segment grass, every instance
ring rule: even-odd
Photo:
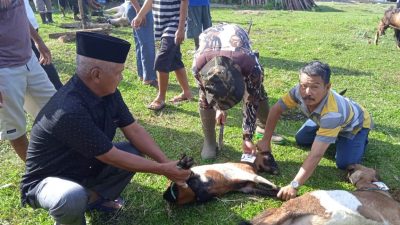
[[[319,8],[312,12],[298,12],[266,10],[244,11],[240,9],[212,8],[212,22],[234,22],[248,29],[248,21],[252,20],[253,24],[250,35],[254,49],[259,51],[265,70],[265,79],[264,83],[270,98],[270,104],[274,103],[298,81],[298,69],[313,59],[319,59],[330,64],[333,70],[332,85],[335,90],[348,89],[346,95],[361,104],[372,113],[376,127],[370,134],[370,140],[364,161],[365,165],[376,168],[384,182],[393,189],[400,189],[400,155],[399,151],[400,139],[400,111],[398,105],[400,74],[398,67],[399,53],[395,46],[392,29],[382,38],[378,47],[372,44],[376,26],[388,4],[331,3],[318,3]],[[235,224],[244,219],[249,219],[265,209],[279,206],[282,201],[241,194],[229,194],[207,204],[178,207],[168,206],[162,198],[162,194],[168,182],[164,177],[148,174],[137,174],[122,194],[128,202],[126,207],[119,215],[110,216],[99,214],[87,215],[90,224],[177,224]],[[145,107],[156,95],[155,89],[142,85],[137,78],[133,48],[129,56],[120,89],[127,104],[134,115],[146,128],[170,158],[175,159],[183,152],[194,157],[198,164],[210,163],[200,160],[200,150],[202,143],[202,131],[195,101],[178,106],[168,105],[160,114],[149,111]],[[20,206],[19,182],[25,168],[7,142],[0,142],[0,224],[52,224],[53,222],[44,210],[36,210]],[[304,120],[280,120],[277,131],[288,139],[285,146],[273,146],[273,151],[281,169],[281,176],[272,176],[265,174],[266,178],[279,185],[286,185],[291,181],[308,153],[307,149],[299,148],[294,142],[294,135]],[[56,14],[55,18],[56,24],[41,25],[40,33],[52,52],[55,64],[64,83],[74,74],[75,62],[75,43],[62,44],[55,40],[47,39],[48,33],[64,31],[56,25],[62,22],[72,22],[71,14],[65,19]],[[317,189],[340,189],[353,190],[352,186],[346,181],[344,172],[335,168],[333,147],[323,159],[312,177],[300,190],[300,194]],[[229,111],[228,124],[225,128],[225,148],[220,154],[216,162],[237,161],[241,154],[241,111],[239,105]],[[197,93],[196,85],[190,71],[192,56],[189,52],[193,49],[194,44],[192,40],[186,40],[182,46],[182,51],[192,92]],[[112,34],[127,40],[133,43],[130,28],[113,29]],[[175,76],[171,75],[167,97],[171,98],[180,92]],[[122,134],[118,133],[115,140],[122,140]],[[29,121],[28,130],[32,127]]]

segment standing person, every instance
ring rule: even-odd
[[[54,23],[52,16],[52,1],[50,0],[34,0],[34,3],[37,11],[38,11],[41,18],[43,24],[52,23]]]
[[[40,64],[47,64],[51,63],[51,53],[28,20],[23,0],[0,0],[0,93],[2,102],[0,113],[0,140],[9,140],[13,148],[20,158],[25,161],[28,144],[28,140],[26,134],[26,122],[25,111],[35,118],[40,109],[42,108],[56,91]],[[31,38],[34,40],[40,53],[39,61],[33,53],[31,47]]]
[[[257,143],[258,148],[264,151],[271,151],[270,139],[272,134],[271,132],[275,127],[283,111],[296,107],[299,107],[306,116],[314,122],[307,121],[296,134],[296,143],[302,146],[311,146],[311,150],[292,182],[288,185],[282,188],[278,194],[279,199],[287,200],[296,197],[297,189],[307,181],[314,171],[330,144],[336,144],[336,164],[339,169],[345,169],[348,165],[360,163],[367,147],[369,130],[372,128],[373,123],[370,114],[361,106],[357,103],[331,90],[330,76],[331,72],[329,65],[318,61],[313,61],[301,68],[299,76],[299,84],[293,88],[285,95],[272,107],[267,120],[264,138]]]
[[[130,4],[128,4],[127,11],[127,16],[130,23],[133,29],[133,36],[135,43],[136,56],[136,60],[138,75],[143,84],[152,86],[158,88],[157,76],[154,68],[155,54],[155,49],[154,30],[153,25],[154,21],[151,9],[146,15],[145,18],[145,22],[139,28],[135,29],[134,27],[133,20],[141,8],[142,2],[139,3],[137,0],[130,0]]]
[[[177,161],[170,161],[143,127],[134,119],[117,88],[121,80],[125,62],[130,46],[128,42],[114,37],[88,32],[77,32],[77,66],[76,73],[54,96],[40,112],[32,128],[25,173],[21,183],[21,196],[23,204],[28,204],[34,208],[42,208],[48,211],[57,224],[85,225],[85,210],[116,211],[123,207],[124,202],[120,195],[129,183],[135,172],[151,173],[165,176],[173,181],[184,182],[190,177],[190,170],[177,169]],[[127,140],[126,142],[113,143],[117,128],[121,130]],[[146,155],[155,161],[149,160],[141,155]]]
[[[68,6],[72,9],[74,17],[73,15],[73,17],[75,21],[77,21],[81,19],[78,17],[79,13],[78,1],[76,0],[58,0],[58,5],[59,3],[61,14],[62,12],[63,17],[65,17],[65,13],[67,9]],[[87,13],[87,5],[86,1],[83,1],[83,5],[85,13],[86,15]]]
[[[208,0],[189,0],[188,13],[188,23],[187,27],[186,36],[187,38],[194,39],[195,47],[196,51],[199,47],[199,36],[203,31],[212,26],[212,23],[210,11],[210,1]]]
[[[250,45],[250,41],[247,33],[237,25],[233,24],[219,24],[204,31],[200,36],[200,45],[194,56],[193,67],[193,72],[198,83],[199,89],[199,105],[200,117],[203,125],[204,141],[203,147],[201,153],[202,159],[212,159],[216,157],[216,151],[217,147],[216,143],[215,124],[225,124],[227,116],[226,110],[231,108],[243,99],[243,140],[242,149],[244,154],[252,154],[256,149],[253,143],[253,137],[257,124],[262,129],[264,128],[266,119],[269,111],[268,98],[263,85],[264,71]],[[283,142],[282,136],[274,135],[273,140],[276,142]]]
[[[147,106],[151,110],[160,110],[164,108],[167,89],[168,88],[169,72],[174,71],[182,90],[181,94],[171,99],[170,102],[177,103],[193,99],[190,91],[185,67],[183,63],[180,45],[183,42],[185,34],[185,27],[188,5],[188,0],[168,0],[160,1],[146,0],[141,10],[134,19],[133,24],[136,29],[143,25],[145,16],[153,7],[153,13],[155,25],[155,38],[161,41],[160,48],[156,57],[155,65],[155,69],[158,73],[158,96]]]
[[[58,73],[53,63],[49,63],[48,65],[44,65],[44,64],[41,65],[42,67],[45,71],[49,79],[56,89],[57,91],[62,85]],[[25,7],[29,21],[33,27],[38,33],[39,30],[39,26],[28,0],[24,0]],[[40,58],[40,54],[33,40],[34,39],[31,39],[31,43],[32,49],[38,59]]]

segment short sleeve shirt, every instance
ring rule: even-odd
[[[73,76],[70,81],[55,94],[40,112],[36,119],[31,132],[31,136],[27,154],[26,171],[21,183],[22,201],[29,190],[34,188],[42,179],[52,176],[66,178],[79,183],[81,181],[95,175],[104,168],[105,164],[95,158],[109,151],[113,146],[112,141],[118,127],[124,127],[131,124],[135,121],[132,115],[124,102],[120,93],[117,89],[113,94],[101,98],[96,96],[77,76]]]
[[[296,107],[299,107],[304,114],[312,120],[319,126],[315,140],[328,143],[334,143],[339,135],[351,139],[355,136],[360,129],[365,128],[371,129],[373,125],[372,119],[370,115],[362,106],[348,98],[340,95],[331,89],[325,98],[321,102],[313,112],[309,112],[300,94],[299,84],[281,98],[278,102],[284,110]]]

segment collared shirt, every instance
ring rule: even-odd
[[[78,183],[97,174],[106,165],[94,157],[108,152],[113,146],[112,141],[115,135],[117,127],[124,127],[133,123],[134,119],[129,110],[123,101],[121,94],[118,90],[112,94],[101,98],[96,96],[76,75],[54,95],[38,115],[32,128],[30,141],[28,149],[25,174],[22,179],[21,187],[22,195],[22,202],[25,202],[26,193],[34,188],[43,179],[51,176],[67,178]]]
[[[251,139],[254,133],[255,129],[256,114],[259,102],[266,99],[262,84],[264,73],[263,69],[257,58],[252,50],[249,37],[245,30],[235,24],[229,24],[223,23],[206,29],[199,37],[200,45],[194,56],[193,65],[192,69],[198,82],[197,82],[200,88],[200,104],[202,108],[208,108],[205,98],[204,88],[201,88],[202,84],[201,84],[199,72],[206,63],[217,56],[224,56],[233,60],[241,69],[245,84],[245,92],[243,98],[243,121],[242,126],[244,136]]]
[[[366,128],[370,129],[374,126],[370,115],[362,106],[348,98],[340,95],[331,89],[325,97],[313,112],[309,112],[300,94],[300,85],[297,85],[292,89],[278,101],[284,110],[296,107],[299,107],[302,112],[319,126],[315,140],[327,143],[334,143],[339,135],[345,137],[352,139],[357,132],[362,128]]]

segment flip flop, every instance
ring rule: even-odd
[[[168,101],[174,104],[180,103],[185,101],[189,101],[193,99],[192,98],[188,98],[182,95],[179,95],[174,97],[170,100]]]
[[[164,101],[158,101],[156,100],[154,101],[147,106],[148,109],[156,111],[162,110],[166,105]]]
[[[118,198],[114,200],[110,200],[100,197],[97,200],[87,205],[87,211],[91,211],[95,210],[108,213],[113,213],[117,212],[122,209],[125,204],[125,202],[122,197],[118,197]],[[118,206],[118,207],[116,206],[117,204]]]

